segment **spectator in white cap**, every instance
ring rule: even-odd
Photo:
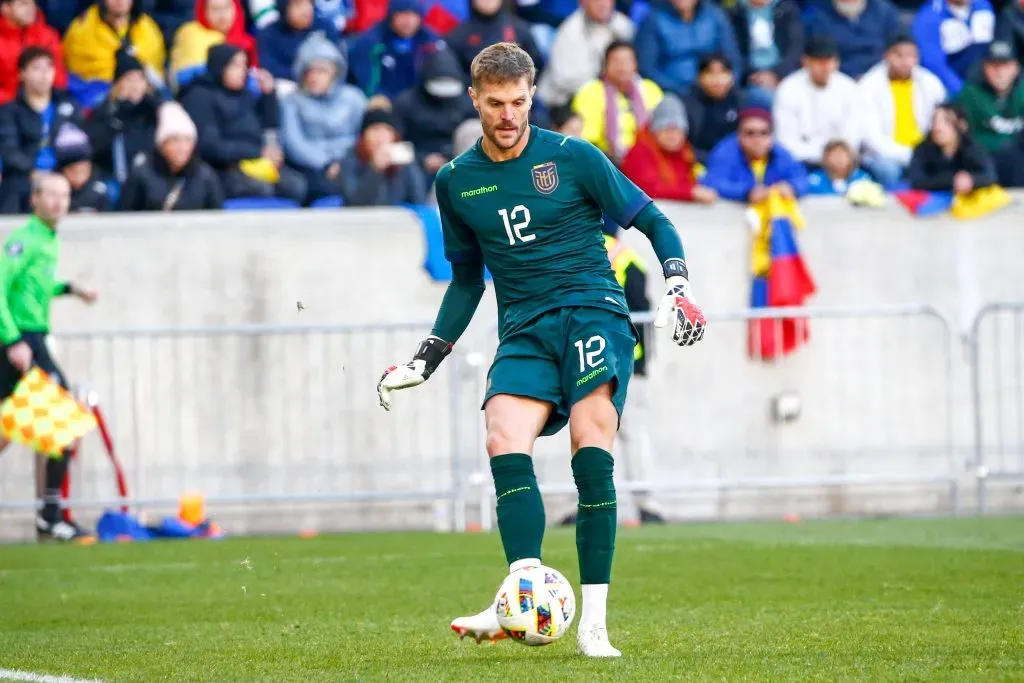
[[[161,106],[155,135],[156,149],[137,163],[131,171],[121,195],[121,209],[127,211],[177,211],[222,209],[224,199],[222,187],[216,172],[196,154],[197,128],[182,106],[174,101]]]
[[[654,199],[666,199],[712,203],[717,199],[717,193],[713,189],[699,185],[696,180],[695,166],[697,162],[695,151],[687,138],[689,127],[687,113],[682,101],[669,93],[653,111],[650,124],[638,133],[636,143],[623,159],[622,172]]]
[[[88,136],[80,127],[70,122],[63,125],[58,131],[53,142],[57,170],[67,179],[71,188],[70,212],[95,212],[108,211],[113,208],[108,184],[102,181],[92,162],[93,150]]]

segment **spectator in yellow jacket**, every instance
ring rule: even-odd
[[[101,81],[109,83],[113,78],[115,67],[115,54],[126,40],[134,46],[134,54],[145,67],[149,78],[162,81],[162,74],[166,56],[162,33],[154,20],[139,9],[132,0],[96,0],[98,1],[73,21],[65,35],[63,43],[66,64],[70,73],[85,82]]]
[[[583,123],[582,138],[594,144],[608,155],[618,165],[635,142],[637,133],[650,120],[650,114],[663,98],[663,93],[659,86],[651,80],[639,78],[636,54],[632,44],[625,41],[613,41],[607,49],[601,77],[582,86],[573,99],[572,108],[581,118]]]

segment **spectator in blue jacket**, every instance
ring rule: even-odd
[[[707,163],[707,172],[702,184],[716,191],[724,199],[754,203],[765,199],[769,189],[775,189],[789,197],[800,197],[808,192],[808,179],[804,166],[793,158],[781,145],[774,141],[771,114],[768,110],[760,108],[744,108],[739,115],[739,125],[737,133],[724,139],[712,150]]]
[[[852,78],[857,79],[882,60],[888,45],[902,32],[899,11],[887,0],[824,0],[821,4],[813,6],[807,14],[808,37],[828,37],[834,40],[838,47],[841,72]]]
[[[352,42],[349,57],[354,83],[360,87],[367,96],[383,95],[391,99],[418,83],[422,59],[425,53],[436,48],[440,38],[422,23],[422,7],[419,0],[390,0],[387,18],[374,26]]]
[[[993,40],[995,29],[995,15],[989,0],[932,0],[922,6],[915,17],[912,28],[913,35],[920,50],[921,65],[939,78],[952,98],[959,93],[972,66],[981,60],[989,43]]]
[[[870,180],[870,176],[859,166],[857,154],[845,140],[836,139],[827,143],[824,149],[821,167],[811,172],[808,177],[809,185],[809,193],[813,195],[837,195],[844,196],[851,185],[856,182],[863,180]]]
[[[636,44],[640,75],[657,83],[663,91],[685,96],[697,78],[699,60],[708,53],[722,52],[734,66],[743,63],[730,20],[722,9],[710,0],[656,0],[638,30]]]
[[[340,36],[332,23],[316,15],[313,0],[277,0],[278,10],[281,18],[260,32],[257,38],[258,53],[260,65],[271,73],[275,79],[291,80],[294,64],[301,45],[313,34],[320,33],[328,40],[334,42],[340,41]]]
[[[304,172],[309,183],[311,199],[340,193],[340,163],[357,141],[367,102],[365,95],[356,87],[345,83],[347,64],[342,52],[323,35],[313,34],[300,46],[293,72],[300,89],[281,100],[281,141],[288,163]]]

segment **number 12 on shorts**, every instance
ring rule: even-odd
[[[600,365],[604,362],[603,353],[606,343],[603,337],[596,335],[591,337],[584,342],[582,339],[575,342],[574,345],[577,349],[579,356],[579,369],[580,373],[586,372],[588,368],[593,369]]]

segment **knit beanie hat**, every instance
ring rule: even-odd
[[[671,127],[680,128],[684,133],[688,133],[688,118],[684,104],[678,97],[672,94],[667,94],[653,111],[650,123],[650,130],[654,132]]]
[[[114,80],[115,82],[128,73],[135,70],[144,71],[144,67],[140,61],[135,55],[135,48],[130,44],[126,44],[115,53],[115,65]]]
[[[380,123],[386,124],[392,127],[401,136],[401,127],[396,117],[392,111],[383,109],[368,109],[365,113],[361,125],[360,132],[363,132],[372,125]]]
[[[188,137],[193,140],[197,140],[197,128],[183,107],[178,102],[170,101],[161,105],[158,114],[158,123],[155,135],[155,143],[159,146],[169,138],[176,136]]]
[[[66,123],[59,128],[53,142],[53,147],[58,170],[62,169],[77,162],[91,159],[93,151],[88,137],[84,131],[73,123]]]

